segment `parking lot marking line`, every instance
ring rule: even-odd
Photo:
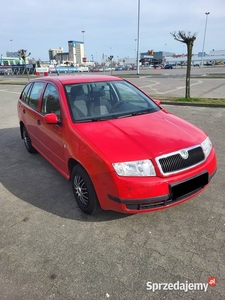
[[[224,82],[220,84],[219,85],[208,90],[203,93],[202,93],[198,96],[201,97],[208,93],[213,91],[225,85],[225,82]]]
[[[0,92],[4,92],[18,94],[22,94],[19,92],[15,92],[8,90],[0,90]]]
[[[152,89],[155,93],[160,94],[165,94],[176,91],[181,89],[185,89],[185,86],[181,86],[174,89],[168,90],[164,92],[159,92],[156,88],[152,88],[152,86],[156,85],[155,83],[154,85],[150,85],[140,86],[140,88],[151,88],[151,91]],[[203,81],[199,80],[195,83],[191,83],[190,86],[192,86],[197,85],[203,83],[201,82]],[[160,84],[160,82],[157,83]]]

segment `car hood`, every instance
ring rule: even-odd
[[[191,147],[200,144],[206,137],[205,133],[193,125],[163,110],[154,113],[103,121],[79,123],[73,124],[76,128],[93,147],[111,162],[129,161],[152,158],[161,155],[181,149]]]

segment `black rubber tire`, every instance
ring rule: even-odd
[[[83,212],[87,214],[92,215],[99,211],[100,209],[99,201],[92,182],[88,174],[84,168],[80,165],[75,165],[72,171],[71,177],[72,185],[73,192],[77,203],[79,207]]]
[[[37,152],[35,148],[32,145],[31,140],[25,126],[23,126],[22,131],[23,141],[24,139],[24,144],[26,148],[26,150],[30,153],[35,153]]]

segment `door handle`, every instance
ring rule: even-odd
[[[25,109],[23,109],[23,113],[25,114]]]
[[[41,125],[41,121],[39,120],[37,120],[37,124],[40,125]]]

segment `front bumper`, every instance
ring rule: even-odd
[[[121,204],[121,207],[127,212],[134,213],[151,211],[166,208],[181,203],[193,197],[201,192],[208,184],[211,179],[214,175],[216,170],[212,176],[208,176],[208,172],[204,172],[197,176],[177,183],[169,186],[170,193],[165,195],[160,196],[151,198],[128,200],[130,199],[121,199],[111,196],[113,195],[108,195],[108,198],[111,200]]]
[[[204,190],[216,172],[216,159],[215,150],[213,149],[205,162],[190,170],[185,171],[178,174],[165,177],[119,177],[115,172],[104,174],[99,178],[98,176],[97,193],[101,207],[106,210],[112,210],[127,213],[133,213],[148,212],[163,209],[177,205],[195,196]]]

